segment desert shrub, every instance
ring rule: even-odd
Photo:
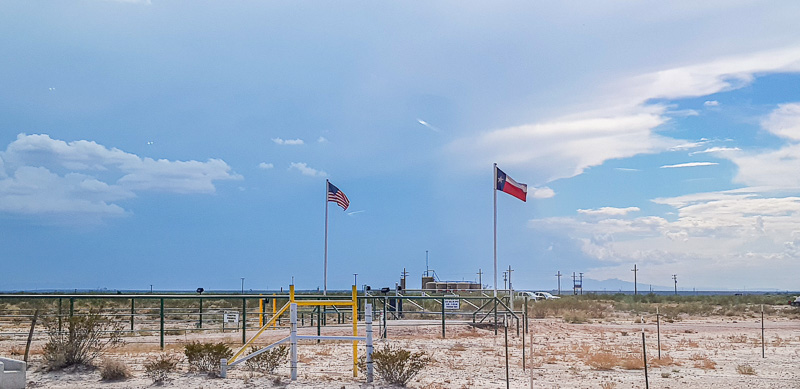
[[[411,352],[402,348],[387,343],[381,350],[374,351],[372,356],[375,372],[384,380],[390,384],[404,386],[426,366],[431,360],[429,356],[423,352]]]
[[[690,359],[694,361],[694,367],[706,370],[712,370],[716,368],[716,363],[704,355],[699,353],[695,353],[690,356]]]
[[[184,346],[184,353],[191,370],[202,372],[214,372],[218,371],[221,358],[229,359],[233,354],[230,347],[222,343],[204,343],[194,342]]]
[[[44,324],[48,338],[43,350],[46,365],[49,369],[54,370],[75,365],[85,365],[90,366],[96,357],[106,348],[123,344],[119,324],[115,323],[96,312],[91,312],[85,315],[69,317],[63,331],[59,331],[57,320],[50,318],[44,321]]]
[[[755,369],[750,365],[748,364],[740,364],[742,365],[737,365],[736,369],[739,374],[746,375],[756,375]]]
[[[100,372],[101,379],[105,381],[113,381],[124,380],[130,378],[131,374],[127,365],[122,361],[110,359],[105,359],[102,364]]]
[[[177,370],[177,366],[180,361],[180,357],[170,354],[161,354],[158,356],[152,358],[145,362],[144,366],[145,370],[145,374],[148,378],[152,379],[154,384],[160,385],[169,379],[169,374]]]
[[[586,356],[585,363],[594,369],[599,370],[611,370],[618,365],[619,361],[619,357],[611,352],[603,351],[601,352],[591,353]]]
[[[290,349],[285,345],[280,345],[262,353],[245,361],[246,368],[251,372],[259,372],[271,374],[277,369],[277,367],[286,361]],[[262,349],[256,346],[251,346],[250,351],[252,353]]]

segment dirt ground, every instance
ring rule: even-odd
[[[523,369],[523,339],[514,326],[508,329],[508,356],[509,388],[645,388],[645,372],[642,365],[642,330],[646,337],[648,382],[650,388],[800,388],[800,321],[779,317],[767,319],[765,327],[765,359],[762,355],[760,318],[731,317],[687,318],[672,323],[660,322],[661,359],[658,358],[658,335],[656,322],[637,323],[638,318],[622,317],[590,323],[571,324],[555,318],[531,320],[529,333],[525,339],[525,369]],[[506,388],[506,353],[504,332],[478,328],[465,324],[448,323],[444,340],[439,322],[433,321],[415,326],[399,321],[388,323],[388,339],[376,339],[375,349],[380,349],[384,343],[396,344],[413,351],[425,351],[432,359],[428,366],[408,384],[412,388]],[[273,375],[250,373],[240,368],[231,369],[226,380],[189,372],[185,361],[163,386],[181,388],[381,388],[388,387],[378,376],[373,384],[367,384],[363,375],[353,378],[351,343],[338,341],[303,341],[299,346],[298,381],[290,382],[288,362]],[[34,343],[28,375],[28,388],[147,388],[155,385],[144,375],[143,362],[161,353],[156,336],[126,337],[126,345],[106,352],[98,361],[99,365],[103,358],[123,361],[134,375],[125,381],[111,382],[101,381],[99,370],[81,369],[52,372],[43,369],[41,350],[43,338]],[[196,340],[204,342],[224,341],[236,350],[241,343],[241,335],[236,333],[169,335],[165,352],[182,355],[182,344]],[[0,338],[0,356],[19,358],[24,346],[24,338]],[[265,345],[288,335],[287,330],[266,331],[258,343]],[[323,328],[323,335],[347,335],[351,327],[343,325]],[[316,334],[315,328],[303,328],[300,334]],[[365,352],[362,343],[358,353]]]

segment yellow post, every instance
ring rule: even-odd
[[[273,316],[275,316],[277,312],[276,299],[277,298],[273,298],[272,301],[272,306]],[[277,321],[274,321],[272,327],[275,328],[276,328],[277,324]],[[275,294],[272,295],[275,296]]]
[[[357,292],[356,285],[352,285],[352,308],[353,316],[352,314],[353,326],[353,336],[358,336],[357,324],[358,322],[358,313]],[[358,377],[358,354],[357,349],[358,341],[353,340],[353,377]]]
[[[259,327],[262,327],[263,325],[264,313],[264,302],[263,298],[259,298],[259,313],[260,311],[259,320]]]

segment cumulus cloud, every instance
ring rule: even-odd
[[[309,167],[306,163],[302,162],[298,163],[292,162],[290,165],[289,170],[293,169],[297,170],[302,174],[307,176],[316,177],[326,177],[328,176],[326,172]]]
[[[775,135],[795,141],[800,140],[800,103],[792,103],[790,104],[782,104],[775,110],[761,123],[763,128]]]
[[[281,138],[272,138],[273,142],[279,145],[303,145],[304,141],[301,139],[289,139],[285,140]]]
[[[695,194],[677,197],[653,199],[655,203],[672,207],[677,211],[677,218],[670,220],[656,216],[644,216],[631,219],[614,218],[619,209],[610,208],[607,212],[611,218],[603,218],[601,213],[583,212],[577,217],[562,217],[530,220],[529,226],[535,229],[564,235],[575,241],[585,255],[598,261],[601,265],[589,270],[595,279],[622,277],[629,272],[629,264],[635,262],[653,274],[670,274],[690,270],[712,287],[720,269],[740,269],[740,274],[767,273],[762,269],[773,269],[783,264],[797,263],[800,228],[800,197],[766,197],[754,192],[742,189],[731,191]],[[732,280],[726,280],[718,285],[731,285]],[[790,275],[779,281],[789,283]]]
[[[555,192],[550,188],[545,186],[545,187],[534,188],[531,190],[529,190],[529,192],[533,198],[540,199],[542,199],[551,198],[555,196]]]
[[[261,169],[267,170],[270,169],[271,169],[275,166],[271,163],[268,163],[262,162],[257,166]]]
[[[135,197],[137,192],[154,191],[185,194],[190,193],[211,193],[215,191],[214,181],[240,179],[223,160],[211,159],[205,162],[156,160],[137,156],[115,148],[110,149],[91,141],[82,140],[69,142],[53,139],[46,135],[33,135],[19,134],[0,156],[0,212],[18,215],[34,215],[47,218],[64,218],[69,215],[77,221],[87,218],[97,222],[105,217],[121,216],[127,212],[116,202]]]
[[[681,168],[690,167],[711,166],[718,165],[718,163],[712,162],[688,162],[690,163],[685,163],[670,165],[664,165],[659,168]]]
[[[637,212],[641,210],[637,207],[628,207],[624,208],[606,207],[595,209],[578,209],[577,212],[581,214],[593,216],[622,216],[626,215],[631,212]]]

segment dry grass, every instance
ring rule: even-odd
[[[124,380],[131,377],[130,369],[128,367],[123,361],[112,359],[104,359],[101,366],[100,373],[102,380],[107,381],[115,381]]]
[[[615,389],[617,385],[613,382],[604,382],[600,384],[601,389]]]
[[[705,354],[696,353],[691,355],[690,359],[694,361],[694,367],[706,370],[712,370],[716,368],[716,363],[709,359]]]
[[[615,367],[619,365],[620,358],[612,352],[606,351],[589,354],[586,358],[585,361],[586,364],[596,370],[611,370]]]
[[[742,365],[737,365],[736,370],[739,374],[746,375],[756,375],[755,369],[750,365],[748,364],[740,364]]]

